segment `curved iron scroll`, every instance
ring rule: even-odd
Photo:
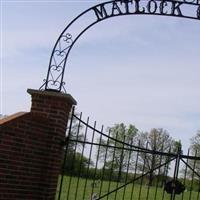
[[[73,20],[69,24],[63,31],[60,35],[56,42],[51,55],[46,80],[45,78],[44,83],[40,88],[40,89],[56,91],[57,92],[66,92],[64,86],[65,82],[63,80],[65,69],[66,63],[70,52],[72,48],[81,35],[87,30],[94,25],[104,20],[112,17],[128,15],[146,15],[169,16],[185,18],[200,20],[200,0],[137,0],[112,0],[94,6],[86,10],[79,15]]]

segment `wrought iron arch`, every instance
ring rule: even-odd
[[[66,92],[64,86],[65,82],[63,81],[65,69],[68,57],[71,50],[74,45],[84,32],[85,32],[91,27],[100,22],[112,17],[130,15],[148,15],[165,16],[169,16],[192,19],[200,20],[200,0],[145,0],[147,1],[139,0],[112,0],[110,1],[104,2],[96,5],[86,10],[80,14],[70,22],[60,35],[57,40],[55,44],[50,58],[48,70],[46,80],[45,78],[44,83],[40,88],[40,89],[56,91],[57,92]],[[85,17],[88,19],[82,24],[81,21]],[[192,9],[189,12],[188,9]]]

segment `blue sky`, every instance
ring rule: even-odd
[[[99,23],[87,31],[76,43],[70,54],[65,74],[66,90],[78,101],[77,110],[82,112],[85,117],[90,116],[92,121],[97,120],[99,125],[110,126],[118,122],[131,123],[143,131],[148,131],[152,128],[165,128],[175,140],[181,139],[185,149],[189,146],[189,140],[200,127],[200,92],[199,88],[200,84],[199,50],[200,32],[200,21],[168,17],[146,16],[127,16],[113,18]],[[1,84],[1,113],[9,115],[19,111],[30,111],[30,97],[26,92],[27,88],[38,89],[46,75],[50,55],[54,44],[61,32],[73,18],[86,9],[101,1],[8,1],[2,1],[2,13],[1,17],[2,23]]]

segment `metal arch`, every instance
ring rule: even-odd
[[[112,17],[130,15],[146,15],[169,16],[200,20],[200,0],[138,0],[112,0],[110,1],[104,2],[96,5],[86,10],[73,19],[62,32],[58,38],[55,44],[50,58],[47,76],[43,84],[40,88],[42,90],[49,90],[57,92],[66,92],[65,87],[64,88],[65,83],[63,80],[64,76],[65,68],[69,54],[72,48],[76,42],[84,32],[94,25],[104,20]],[[79,19],[88,14],[93,14],[94,19],[90,18],[92,21],[77,33],[72,34],[74,33],[73,26]],[[188,6],[193,6],[195,11],[194,13],[186,14],[182,12],[181,5]],[[132,13],[128,8],[134,5],[135,10]],[[124,5],[125,12],[119,9]],[[146,6],[139,5],[145,2]],[[112,8],[108,8],[109,5]]]

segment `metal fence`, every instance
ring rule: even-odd
[[[135,138],[127,140],[127,136],[117,132],[114,137],[111,130],[104,130],[103,125],[98,131],[96,122],[91,126],[88,118],[85,123],[82,119],[82,113],[79,117],[73,112],[71,115],[71,121],[68,130],[68,135],[64,144],[65,152],[63,159],[62,173],[59,179],[58,188],[56,199],[61,200],[97,200],[101,199],[108,200],[170,200],[178,199],[183,200],[200,200],[200,152],[189,150],[187,155],[183,155],[180,148],[175,149],[173,148],[164,149],[164,145],[161,145],[160,149],[152,148],[147,140],[145,144]]]

